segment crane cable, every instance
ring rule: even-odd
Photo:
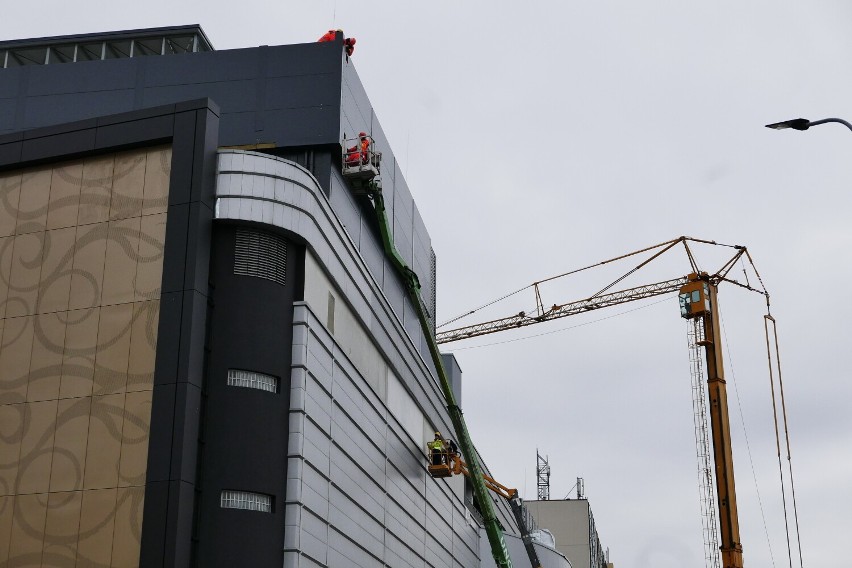
[[[727,333],[722,312],[721,303],[717,297],[717,306],[720,322],[722,329],[729,368],[736,398],[738,411],[751,470],[760,512],[772,566],[775,567],[775,561],[768,529],[765,513],[750,445],[748,434],[746,427],[739,390]]]
[[[772,366],[772,352],[770,344],[769,322],[773,323],[772,327],[775,351],[775,358],[777,370],[785,437],[790,484],[800,566],[803,567],[803,562],[796,500],[792,466],[788,424],[781,369],[780,354],[776,319],[768,313],[764,318],[764,323],[772,401],[777,453],[781,486],[788,554],[790,567],[792,568],[792,555],[789,532],[788,512],[780,443],[774,376]]]
[[[503,295],[480,306],[467,311],[437,325],[435,329],[439,329],[493,305],[530,288],[538,289],[538,285],[585,271],[651,251],[657,251],[648,258],[594,294],[592,298],[602,294],[631,275],[679,244],[683,244],[692,269],[696,271],[699,269],[688,243],[692,242],[740,250],[748,259],[759,281],[763,285],[762,280],[746,248],[738,245],[733,245],[686,236],[681,236],[674,239],[643,248],[602,261],[565,272],[534,282],[528,285]],[[755,290],[750,286],[741,284],[735,281],[725,279],[728,281],[750,290]],[[768,295],[763,288],[763,292],[767,297],[768,306]]]
[[[530,288],[534,288],[541,284],[585,271],[589,269],[607,264],[645,252],[657,249],[665,246],[667,250],[679,242],[689,237],[679,237],[679,238],[664,242],[596,263],[579,268],[540,280],[509,293],[502,296],[444,322],[435,327],[440,328],[472,314],[476,312],[508,298]],[[609,285],[605,290],[635,271],[637,267],[614,283]],[[654,255],[655,258],[660,255]],[[600,291],[597,295],[604,291]]]

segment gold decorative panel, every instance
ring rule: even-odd
[[[139,557],[168,195],[171,147],[159,146],[0,174],[0,566],[42,566],[137,567]]]

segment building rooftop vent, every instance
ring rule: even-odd
[[[40,38],[6,41],[0,41],[0,67],[7,68],[29,65],[43,65],[86,61],[201,52],[214,50],[202,28],[198,25],[181,26]]]

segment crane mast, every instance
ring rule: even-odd
[[[716,478],[716,487],[719,512],[720,547],[723,568],[743,568],[743,553],[739,530],[727,396],[721,347],[717,295],[717,284],[705,273],[692,273],[687,278],[689,282],[680,289],[679,298],[682,316],[686,319],[700,319],[705,338],[700,343],[705,349],[709,407]]]

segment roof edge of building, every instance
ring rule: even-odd
[[[0,49],[43,46],[85,42],[112,41],[123,39],[136,39],[184,33],[196,33],[205,41],[210,50],[215,50],[200,24],[183,25],[101,32],[32,38],[25,38],[0,41]]]

